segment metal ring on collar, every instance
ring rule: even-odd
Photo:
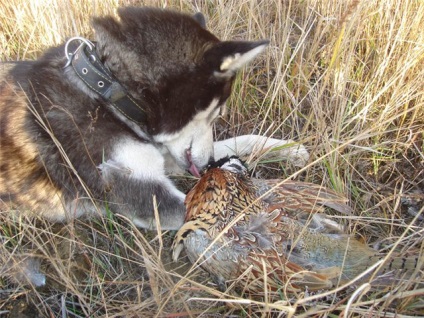
[[[94,48],[95,47],[93,43],[90,41],[82,37],[76,36],[78,37],[73,37],[68,40],[65,45],[65,55],[67,59],[67,61],[64,67],[64,68],[68,66],[69,66],[72,61],[72,59],[75,54],[84,44],[88,46],[88,47],[91,52]],[[78,41],[82,42],[80,44],[75,51],[71,53],[69,52],[68,51],[68,47],[71,42],[73,42],[74,41]]]

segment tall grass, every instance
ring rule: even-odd
[[[270,39],[271,43],[266,53],[241,72],[230,100],[228,115],[217,123],[217,139],[245,133],[258,133],[296,139],[307,146],[311,154],[310,163],[297,178],[324,184],[349,196],[355,213],[344,220],[348,231],[362,237],[364,241],[377,247],[389,249],[395,244],[401,252],[423,254],[424,147],[424,2],[415,0],[381,0],[377,1],[313,0],[162,1],[102,1],[52,0],[32,1],[13,0],[0,3],[0,57],[1,61],[36,59],[46,47],[61,43],[71,35],[92,36],[89,20],[90,15],[114,14],[116,7],[123,5],[153,5],[191,12],[202,11],[208,19],[208,28],[223,39]],[[33,288],[3,278],[0,282],[0,312],[14,316],[22,303],[29,314],[36,313],[42,316],[82,317],[108,316],[113,317],[227,315],[261,316],[292,314],[303,316],[377,316],[393,317],[397,314],[410,315],[424,313],[422,278],[402,282],[391,291],[368,291],[365,284],[353,295],[354,286],[347,291],[327,291],[313,295],[307,292],[285,298],[275,303],[255,302],[217,291],[200,271],[187,271],[187,264],[171,264],[168,253],[170,234],[159,236],[138,230],[127,220],[115,217],[89,221],[77,221],[64,225],[53,225],[40,220],[13,217],[8,211],[1,211],[1,234],[0,260],[21,262],[21,255],[36,255],[41,261],[41,270],[47,274],[47,287]],[[259,169],[278,177],[294,171],[284,163],[264,164],[259,162]]]

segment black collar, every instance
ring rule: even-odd
[[[102,63],[96,51],[93,43],[83,38],[78,37],[70,39],[66,44],[65,53],[68,61],[65,67],[72,67],[78,77],[94,92],[100,95],[104,100],[108,102],[119,112],[129,120],[141,127],[146,126],[147,122],[147,117],[146,113],[125,90],[106,67]],[[68,53],[68,46],[74,39],[82,42],[73,53]]]

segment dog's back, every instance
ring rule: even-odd
[[[29,78],[35,62],[10,62],[1,64],[0,69],[1,80],[0,89],[0,208],[5,209],[29,208],[42,213],[48,210],[54,220],[63,217],[61,198],[57,195],[60,191],[51,183],[40,159],[40,148],[37,142],[43,132],[31,112],[32,106],[28,103],[30,96],[29,92],[31,88]],[[62,214],[58,218],[54,217],[55,214]]]

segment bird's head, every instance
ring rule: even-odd
[[[239,157],[235,156],[227,156],[209,164],[208,166],[208,170],[214,168],[218,168],[229,171],[233,173],[240,174],[246,174],[248,169],[247,168],[244,161],[242,161]]]

